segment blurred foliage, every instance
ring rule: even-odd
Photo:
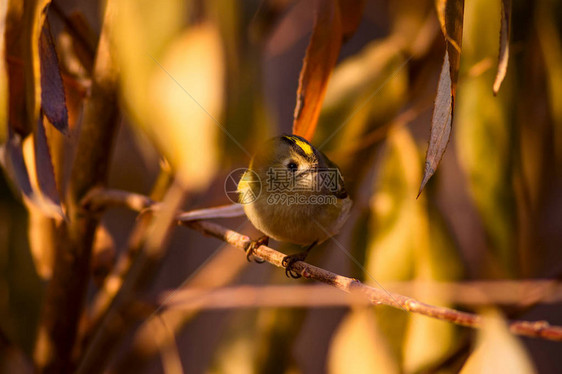
[[[172,174],[187,195],[185,210],[229,203],[223,191],[225,177],[232,169],[246,166],[252,153],[265,138],[292,130],[306,136],[340,166],[355,208],[341,235],[314,250],[310,262],[383,288],[397,280],[415,285],[413,297],[431,304],[458,308],[446,298],[424,293],[423,282],[560,277],[562,232],[562,2],[555,0],[524,1],[394,0],[336,1],[324,0],[182,1],[112,0],[92,2],[73,0],[0,2],[0,154],[5,176],[0,185],[0,371],[31,370],[38,326],[56,306],[45,305],[43,294],[58,271],[54,262],[68,217],[70,187],[83,128],[84,108],[97,98],[92,88],[99,78],[100,60],[118,68],[120,129],[112,144],[105,144],[96,151],[113,154],[107,186],[135,192],[156,191],[152,196],[159,201],[167,192]],[[448,323],[386,307],[237,309],[222,312],[167,310],[153,313],[142,301],[151,303],[164,291],[181,286],[210,290],[238,283],[294,283],[277,270],[232,259],[225,248],[213,254],[217,243],[196,233],[177,232],[164,248],[166,229],[112,208],[105,213],[92,247],[88,289],[76,305],[86,300],[72,356],[73,366],[81,363],[109,303],[128,276],[141,274],[142,246],[133,246],[143,234],[158,249],[159,276],[147,275],[121,327],[114,327],[119,338],[102,348],[104,362],[119,372],[171,372],[180,364],[184,372],[329,372],[438,373],[498,371],[554,373],[562,363],[558,347],[520,339],[509,334],[501,313],[516,318],[531,312],[560,325],[560,304],[547,309],[518,307],[484,313],[487,323],[477,334]],[[255,237],[260,234],[232,219],[226,225]],[[98,48],[102,19],[107,26],[108,49]],[[160,350],[163,363],[149,365]],[[166,324],[173,334],[163,333],[157,322]],[[426,189],[416,198],[423,180]]]
[[[384,157],[375,184],[375,190],[371,198],[371,211],[370,238],[367,250],[365,281],[376,286],[392,280],[435,281],[455,281],[462,276],[462,265],[456,248],[440,218],[439,213],[427,208],[426,197],[415,198],[422,173],[419,150],[408,132],[404,127],[397,127],[389,133]],[[403,362],[403,369],[407,372],[416,372],[426,369],[444,358],[458,343],[458,336],[453,325],[440,321],[433,320],[386,307],[377,307],[376,315],[379,327],[384,333],[397,362]],[[445,300],[437,300],[423,295],[423,288],[417,297],[434,304],[452,306]]]
[[[476,346],[473,353],[468,359],[460,372],[461,374],[482,373],[491,373],[502,371],[524,374],[536,373],[536,370],[522,344],[507,330],[505,322],[499,313],[491,311],[483,315],[487,317],[484,327],[479,333]]]
[[[467,174],[471,193],[490,239],[490,252],[495,258],[495,269],[501,275],[508,276],[516,274],[517,258],[513,256],[514,240],[513,188],[511,180],[512,170],[512,142],[509,114],[504,107],[509,105],[509,93],[506,86],[495,99],[489,81],[493,81],[495,72],[491,69],[481,72],[469,72],[477,64],[486,61],[493,62],[497,55],[498,45],[495,39],[484,37],[499,29],[500,13],[500,2],[492,4],[484,1],[473,1],[466,4],[465,17],[463,56],[463,81],[459,88],[456,114],[457,136],[456,140],[461,164]]]

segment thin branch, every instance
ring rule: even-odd
[[[141,211],[153,205],[154,201],[145,195],[132,193],[120,190],[97,188],[92,188],[81,201],[81,206],[85,209],[96,211],[102,210],[109,205],[115,205],[115,202],[119,201],[121,205],[135,211]]]
[[[109,307],[113,299],[121,287],[126,276],[129,272],[134,260],[141,249],[147,229],[150,227],[150,215],[139,217],[132,231],[127,248],[121,255],[93,301],[88,314],[87,323],[83,324],[80,333],[81,340],[80,345],[84,346],[98,326]],[[135,211],[142,211],[147,208],[154,205],[154,199],[160,200],[173,181],[169,172],[164,167],[156,182],[150,197],[143,195],[118,190],[94,188],[88,192],[81,202],[82,208],[100,212],[109,205],[115,205],[115,201],[122,201],[121,205]]]
[[[483,317],[475,314],[428,304],[407,296],[395,293],[390,293],[385,290],[373,287],[363,283],[356,279],[343,276],[298,260],[292,268],[304,278],[316,280],[330,285],[350,294],[358,295],[369,301],[373,305],[383,305],[468,327],[481,328],[484,321]],[[179,224],[187,226],[205,235],[214,237],[244,251],[246,250],[252,241],[249,237],[215,223],[206,221],[184,221],[178,220]],[[562,326],[552,326],[546,321],[517,321],[507,322],[511,333],[524,336],[541,338],[549,340],[562,341]],[[275,266],[283,268],[282,262],[286,255],[269,247],[263,245],[253,251],[255,255]],[[120,205],[135,208],[124,198],[125,194],[112,201],[108,195],[104,197],[105,201],[111,205]]]
[[[469,327],[482,328],[483,319],[481,316],[448,308],[430,305],[409,297],[393,293],[389,293],[384,290],[369,286],[357,280],[336,274],[301,261],[293,264],[293,269],[305,278],[312,279],[328,284],[348,293],[362,295],[374,305],[384,305]],[[512,333],[532,337],[538,337],[550,340],[562,341],[562,326],[551,326],[545,321],[510,321],[509,328]],[[188,226],[204,234],[215,237],[243,250],[247,248],[251,242],[250,238],[211,222],[196,221],[184,223]],[[255,255],[276,266],[282,268],[282,261],[285,256],[284,254],[266,246],[261,246],[254,251]]]

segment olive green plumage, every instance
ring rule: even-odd
[[[345,189],[339,168],[322,153],[303,138],[293,135],[272,138],[264,144],[253,157],[249,167],[238,184],[241,202],[244,206],[245,213],[254,226],[268,236],[276,240],[307,246],[319,243],[338,233],[348,217],[352,203]]]

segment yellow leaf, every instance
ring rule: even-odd
[[[29,246],[37,274],[44,280],[49,280],[52,274],[55,250],[54,243],[54,238],[56,234],[54,221],[33,205],[27,203],[28,219],[28,234]]]
[[[491,313],[485,319],[485,323],[483,329],[479,332],[478,341],[475,351],[471,354],[462,369],[460,374],[492,374],[499,373],[522,374],[529,374],[536,373],[530,358],[523,345],[518,338],[513,335],[509,332],[504,320],[498,313]]]
[[[223,90],[223,55],[219,33],[210,24],[199,24],[181,32],[185,3],[178,0],[167,0],[159,2],[124,0],[116,0],[117,9],[112,26],[115,52],[121,71],[122,93],[135,125],[142,129],[171,164],[184,187],[191,189],[200,189],[206,186],[216,169],[217,155],[216,136],[222,126],[217,119],[221,110]]]
[[[393,120],[407,97],[407,71],[403,54],[390,37],[386,39],[374,41],[365,46],[361,52],[348,58],[336,67],[334,74],[329,83],[320,120],[322,124],[317,130],[315,137],[315,142],[320,148],[348,153],[361,151],[371,152],[371,145],[381,138],[379,131],[383,125]],[[358,163],[347,164],[352,158],[335,158],[338,164],[346,171],[350,168],[359,167]]]
[[[536,25],[540,46],[545,63],[549,102],[554,128],[554,144],[556,160],[559,166],[562,165],[562,103],[560,99],[562,95],[562,41],[560,33],[557,30],[555,3],[547,1],[537,2],[538,8],[536,12],[534,25]]]
[[[408,373],[413,373],[422,371],[429,368],[433,365],[446,357],[451,353],[455,346],[456,336],[456,328],[451,323],[437,320],[423,316],[412,314],[409,319],[403,346],[403,363],[404,371]]]
[[[328,355],[328,369],[329,373],[382,373],[388,374],[400,372],[398,365],[390,353],[389,349],[377,328],[371,309],[354,309],[343,319],[335,333],[331,343]]]
[[[156,71],[150,83],[149,90],[154,111],[151,117],[155,125],[149,131],[160,148],[177,171],[178,175],[189,189],[200,189],[206,186],[216,170],[217,156],[216,144],[218,129],[223,126],[216,120],[220,112],[222,100],[223,70],[223,61],[222,50],[218,33],[211,25],[193,26],[174,41],[159,63],[161,68]]]
[[[377,185],[371,201],[371,210],[372,214],[371,231],[366,263],[368,272],[384,287],[389,280],[429,281],[458,279],[462,273],[462,266],[453,241],[448,237],[445,225],[441,224],[439,214],[430,210],[423,196],[416,200],[417,184],[421,175],[420,160],[420,151],[408,130],[402,126],[396,126],[389,131],[386,154],[383,159],[377,180]],[[455,327],[450,324],[381,307],[377,311],[377,321],[396,358],[401,358],[403,369],[407,372],[417,372],[426,368],[445,358],[455,344],[456,338]],[[428,299],[422,292],[416,296],[422,301],[446,306],[450,306],[447,299]],[[373,279],[367,279],[374,284]]]
[[[455,114],[456,142],[460,163],[466,174],[469,182],[469,190],[484,224],[490,243],[490,253],[497,259],[496,270],[504,276],[516,273],[516,253],[514,249],[514,220],[513,183],[510,175],[512,162],[511,149],[511,128],[507,114],[510,105],[508,95],[494,96],[490,88],[495,76],[493,69],[476,76],[468,75],[459,88]],[[477,0],[467,3],[465,15],[465,42],[463,48],[463,69],[469,70],[472,66],[487,58],[491,60],[497,53],[498,39],[487,37],[500,27],[500,3]]]

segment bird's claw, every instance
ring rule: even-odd
[[[301,278],[301,276],[296,270],[292,269],[292,266],[298,261],[302,261],[306,258],[307,254],[307,252],[302,252],[304,253],[299,253],[285,256],[282,261],[282,266],[285,267],[285,272],[286,276],[295,279]]]
[[[262,236],[256,240],[252,241],[246,250],[246,258],[248,262],[252,262],[252,258],[251,258],[253,255],[253,259],[256,263],[260,264],[265,262],[265,260],[255,256],[254,253],[256,249],[263,245],[268,245],[269,241],[269,237],[267,236]]]

